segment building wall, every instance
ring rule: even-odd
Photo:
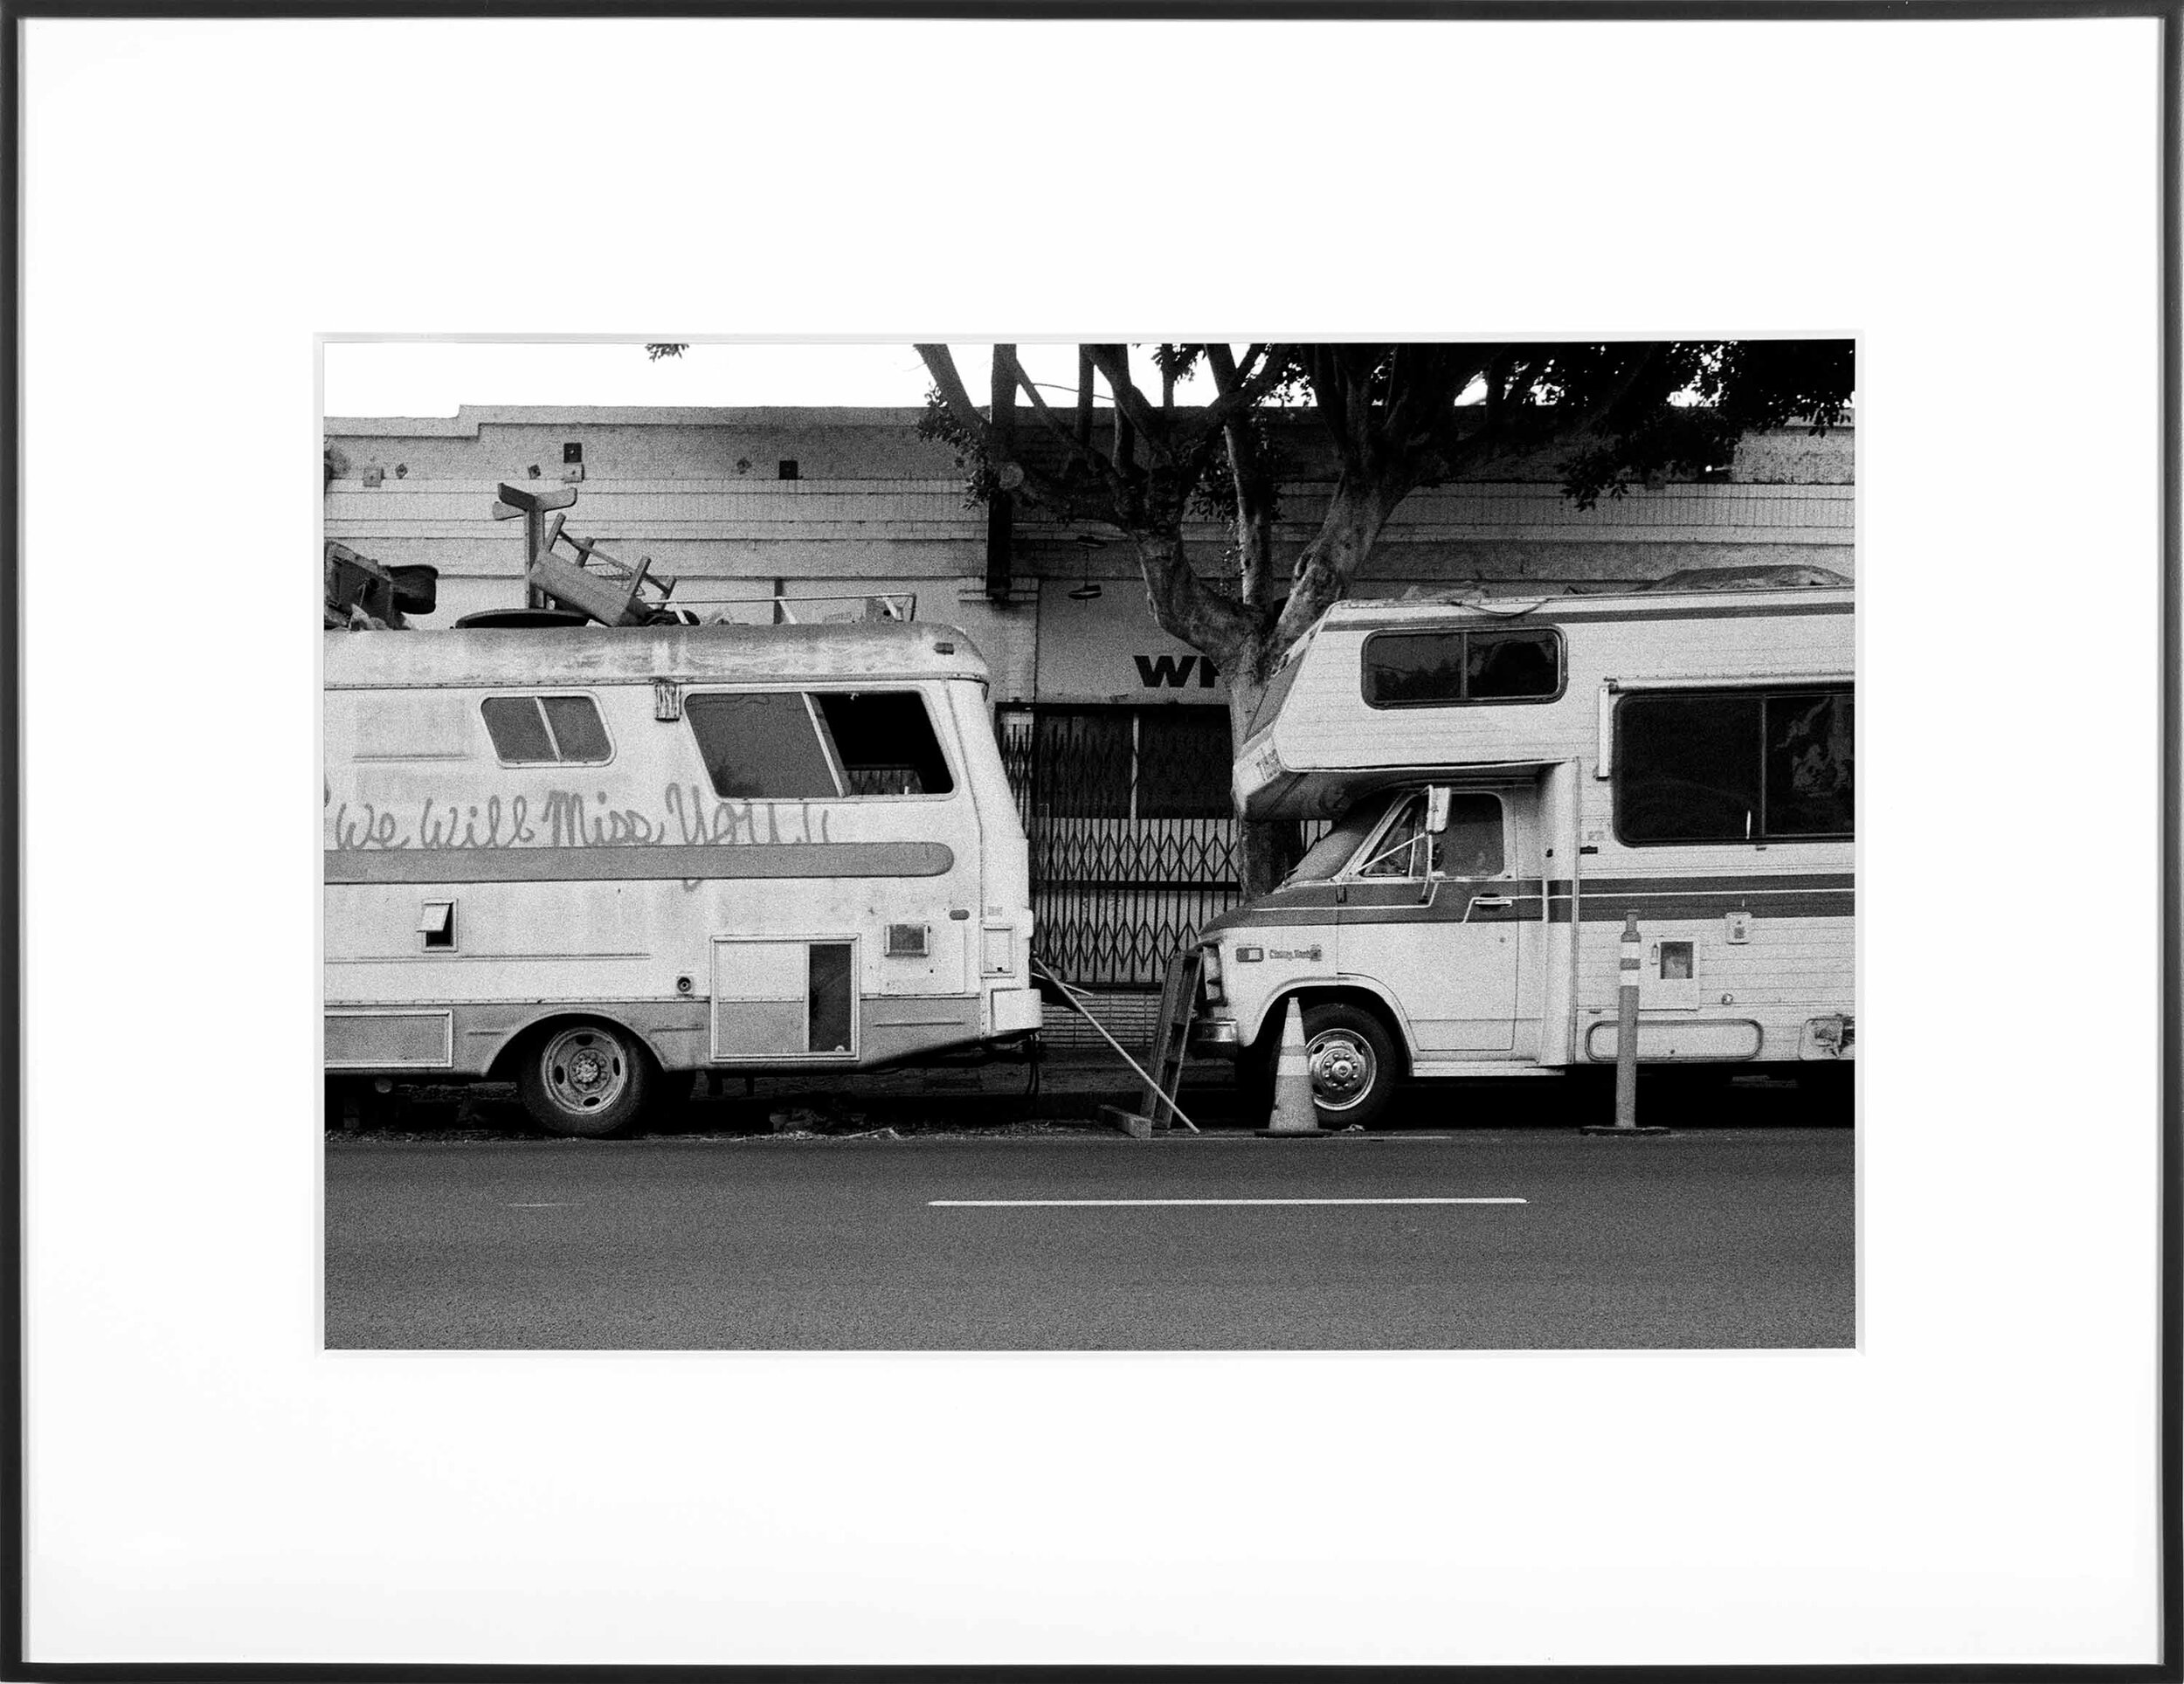
[[[467,408],[455,418],[328,420],[325,433],[337,474],[326,487],[326,535],[387,563],[427,562],[440,569],[439,609],[422,626],[522,602],[522,523],[491,519],[494,484],[561,481],[565,445],[581,446],[583,474],[567,528],[627,562],[648,556],[653,574],[674,577],[676,604],[736,618],[771,618],[777,592],[801,618],[854,616],[875,592],[915,593],[917,618],[961,625],[996,666],[997,701],[1110,700],[1146,690],[1169,700],[1211,700],[1199,668],[1182,687],[1168,681],[1191,652],[1152,625],[1126,544],[1110,532],[1102,549],[1076,542],[1078,529],[1019,514],[1013,600],[996,607],[984,593],[985,514],[965,504],[953,449],[916,437],[917,410],[682,410]],[[1357,588],[1359,595],[1501,582],[1555,590],[1651,579],[1683,568],[1807,562],[1853,576],[1852,434],[1846,427],[1816,438],[1797,431],[1746,439],[1727,482],[1641,487],[1584,512],[1568,504],[1543,466],[1530,480],[1459,485],[1415,493],[1400,507]],[[1308,481],[1285,492],[1276,549],[1291,560],[1315,531],[1326,492]],[[1225,535],[1210,522],[1190,533],[1200,554],[1219,556]],[[1040,652],[1041,637],[1070,640],[1068,652]]]

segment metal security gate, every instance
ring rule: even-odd
[[[1082,988],[1146,991],[1149,1014],[1168,958],[1204,922],[1240,901],[1241,849],[1229,802],[1230,749],[1226,707],[1171,705],[1144,707],[1047,707],[1003,712],[996,717],[1004,761],[1030,843],[1030,872],[1038,950],[1061,974]]]

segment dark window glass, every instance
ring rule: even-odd
[[[611,747],[595,704],[590,698],[579,696],[522,697],[493,697],[482,701],[483,715],[498,757],[507,764],[579,763],[604,762],[611,757]]]
[[[707,694],[688,696],[683,708],[716,795],[728,799],[831,798],[840,794],[803,694],[791,692],[738,694]]]
[[[551,738],[548,735],[536,697],[497,697],[487,699],[482,705],[484,718],[498,757],[504,763],[512,764],[551,763],[556,759]]]
[[[1492,795],[1455,793],[1451,798],[1448,827],[1432,839],[1432,870],[1451,878],[1482,878],[1499,875],[1505,867],[1502,802]]]
[[[913,692],[819,694],[816,699],[836,749],[851,796],[899,796],[948,793],[953,782],[921,696]]]
[[[1462,701],[1464,668],[1464,635],[1460,632],[1383,633],[1368,638],[1365,650],[1366,700],[1373,706]]]
[[[1770,695],[1766,701],[1766,832],[1771,836],[1842,836],[1853,833],[1853,697],[1839,694]]]
[[[1120,709],[1094,711],[1040,709],[1035,720],[1034,810],[1042,816],[1074,818],[1128,818],[1131,812],[1133,722],[1129,712]]]
[[[1705,696],[1641,694],[1626,697],[1618,710],[1616,753],[1617,818],[1621,835],[1629,842],[1756,840],[1760,815],[1759,695],[1748,694]]]
[[[1381,632],[1369,637],[1365,646],[1364,695],[1370,705],[1382,707],[1553,697],[1561,691],[1560,637],[1553,629],[1476,630],[1411,633]]]
[[[610,756],[608,741],[596,707],[589,698],[578,696],[549,696],[539,699],[558,749],[558,758],[563,762],[603,762]]]
[[[851,1049],[852,947],[845,943],[814,943],[808,949],[807,1049],[813,1052],[847,1052]]]
[[[1635,694],[1622,699],[1616,714],[1615,795],[1618,834],[1628,843],[1757,841],[1793,837],[1848,836],[1853,833],[1852,699],[1848,691],[1787,694]]]
[[[1144,710],[1139,714],[1137,753],[1137,816],[1140,818],[1227,818],[1233,811],[1231,790],[1232,756],[1227,708],[1177,706]]]
[[[1470,701],[1551,697],[1560,690],[1557,635],[1552,632],[1467,632],[1466,696]]]

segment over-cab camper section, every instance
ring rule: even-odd
[[[1040,1020],[1031,982],[1027,849],[989,722],[984,662],[963,634],[943,625],[881,625],[336,632],[324,651],[326,1056],[329,1073],[515,1076],[538,1119],[563,1133],[607,1133],[635,1118],[660,1072],[860,1067],[1024,1035]]]
[[[1619,935],[1634,915],[1644,939],[1640,1059],[1676,1062],[1836,1061],[1853,1049],[1853,600],[1848,589],[1638,592],[1527,601],[1350,603],[1333,607],[1278,673],[1237,760],[1236,795],[1250,816],[1332,821],[1326,835],[1282,887],[1206,928],[1213,989],[1197,1028],[1200,1046],[1247,1053],[1267,1046],[1291,997],[1303,1005],[1322,1112],[1356,1122],[1379,1108],[1394,1076],[1537,1073],[1615,1059]]]

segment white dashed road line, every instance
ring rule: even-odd
[[[1502,1205],[1527,1204],[1524,1198],[1501,1197],[1297,1197],[1084,1199],[975,1199],[929,1201],[929,1208],[1182,1207],[1379,1205]]]

